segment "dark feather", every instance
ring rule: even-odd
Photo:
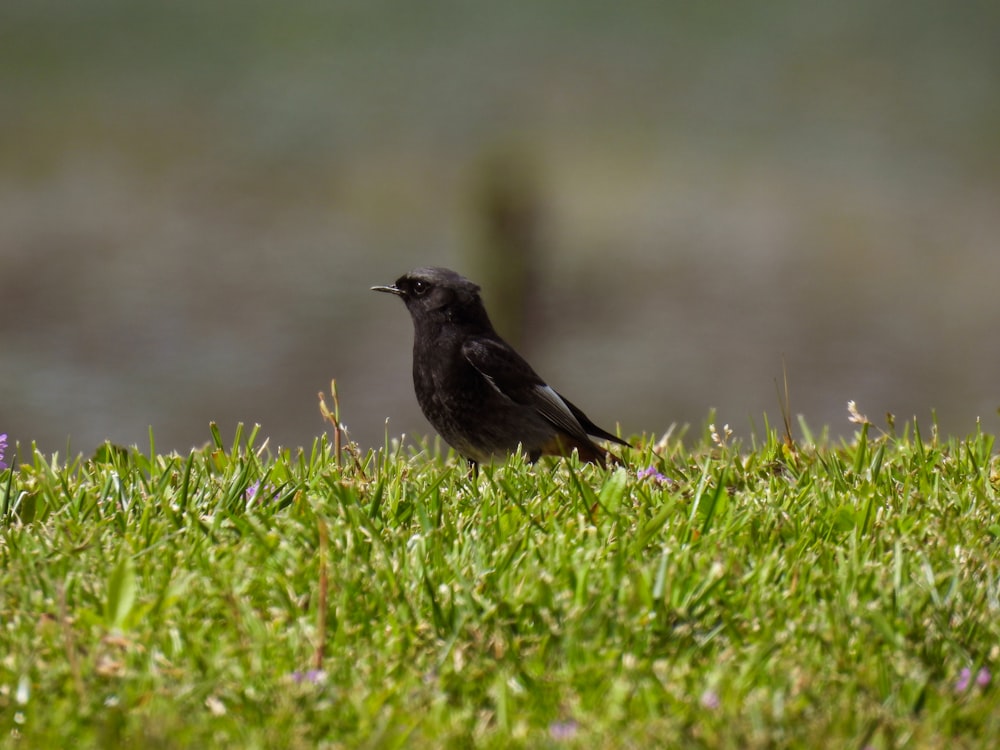
[[[598,427],[576,406],[548,386],[523,358],[501,340],[481,337],[467,339],[462,346],[462,352],[467,361],[489,381],[492,386],[504,396],[517,403],[532,407],[557,429],[579,442],[589,443],[589,434],[624,445],[625,442]]]

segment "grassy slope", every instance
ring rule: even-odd
[[[382,452],[343,456],[343,470],[325,440],[306,452],[270,451],[238,436],[232,449],[219,440],[187,456],[104,449],[92,460],[67,463],[41,456],[0,476],[0,745],[20,735],[18,746],[235,747],[406,746],[697,747],[986,747],[1000,731],[996,685],[957,687],[964,670],[994,669],[999,657],[1000,564],[997,553],[999,468],[990,435],[943,442],[908,428],[901,437],[870,437],[867,425],[851,445],[787,448],[774,434],[746,446],[726,446],[707,439],[690,451],[674,441],[633,451],[624,467],[605,471],[567,461],[528,466],[516,458],[473,479],[456,463]],[[323,649],[322,672],[313,672],[316,648]]]

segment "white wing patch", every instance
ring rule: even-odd
[[[586,432],[572,412],[560,396],[548,385],[543,384],[534,386],[535,391],[543,402],[539,411],[549,420],[570,434],[574,434],[586,439]]]
[[[566,418],[572,422],[578,422],[562,399],[550,386],[543,384],[541,385],[536,385],[535,389],[544,401],[556,407]]]

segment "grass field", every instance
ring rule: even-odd
[[[367,453],[322,437],[309,449],[273,449],[252,430],[224,443],[216,429],[207,447],[183,455],[107,445],[90,459],[49,457],[9,445],[0,484],[0,743],[10,747],[259,748],[368,747],[724,747],[951,748],[994,747],[1000,734],[1000,699],[993,675],[1000,656],[1000,468],[992,437],[976,429],[967,439],[945,439],[914,424],[878,429],[855,414],[855,439],[834,445],[804,429],[795,443],[767,424],[745,439],[706,428],[703,436],[636,439],[620,465],[604,470],[572,460],[527,464],[518,457],[471,477],[463,463],[434,449],[387,448]]]

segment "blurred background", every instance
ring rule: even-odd
[[[793,412],[836,435],[852,433],[845,405],[850,398],[879,425],[887,411],[928,424],[934,409],[943,432],[996,431],[1000,417],[1000,4],[981,2],[836,3],[340,2],[5,0],[0,11],[0,432],[49,452],[89,453],[103,440],[146,446],[151,425],[159,448],[184,450],[209,440],[209,420],[231,437],[237,422],[259,423],[275,445],[307,445],[324,430],[315,396],[337,378],[343,421],[363,447],[380,446],[387,434],[428,435],[410,383],[411,323],[400,301],[368,291],[418,265],[447,265],[480,282],[496,324],[546,379],[606,428],[662,434],[672,423],[701,425],[711,408],[742,437],[781,416],[776,388],[786,361]]]

